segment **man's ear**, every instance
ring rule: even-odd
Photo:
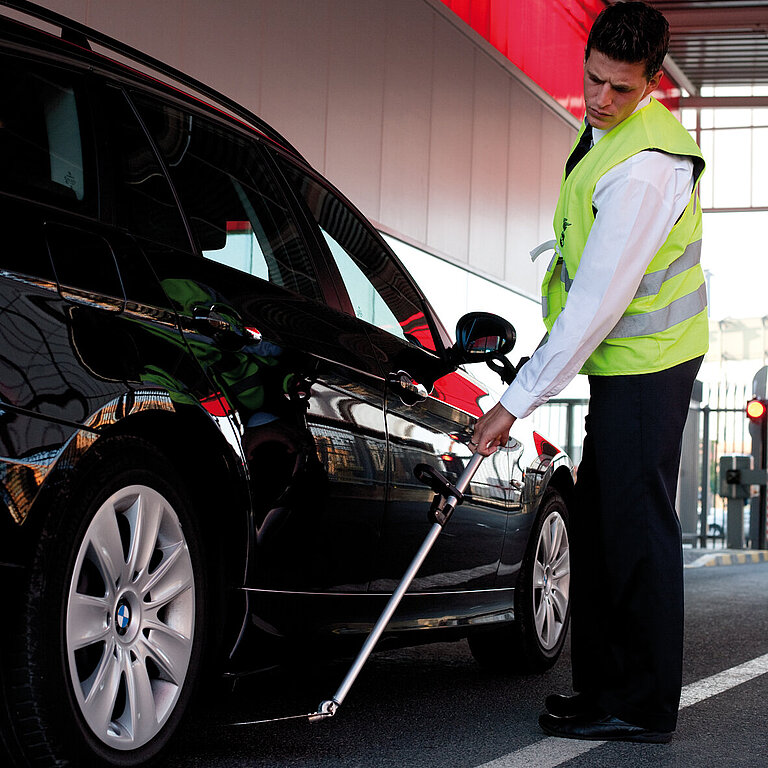
[[[649,80],[644,92],[643,97],[644,98],[650,94],[658,88],[660,84],[661,79],[663,75],[663,70],[660,70]]]

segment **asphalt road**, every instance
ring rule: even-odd
[[[674,741],[669,745],[600,744],[546,738],[536,722],[546,693],[570,691],[570,658],[566,652],[553,671],[537,677],[500,677],[481,671],[474,662],[464,641],[374,654],[334,718],[313,725],[301,720],[237,727],[224,725],[228,720],[261,718],[312,711],[335,691],[347,668],[343,662],[293,675],[275,672],[253,679],[183,731],[168,762],[168,768],[196,767],[221,768],[296,766],[303,768],[376,768],[409,766],[451,768],[550,768],[563,765],[573,768],[705,767],[713,766],[763,768],[768,764],[768,727],[765,720],[768,697],[768,563],[685,570],[687,609],[684,703]]]

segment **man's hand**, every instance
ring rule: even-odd
[[[472,439],[469,444],[471,450],[484,456],[489,456],[499,448],[505,446],[509,439],[509,431],[517,418],[506,410],[501,404],[497,403],[488,412],[478,419],[475,425]]]

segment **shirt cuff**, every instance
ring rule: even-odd
[[[540,403],[528,392],[515,382],[513,382],[502,395],[499,402],[507,411],[518,419],[524,418],[532,413]]]

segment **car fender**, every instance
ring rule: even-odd
[[[6,463],[0,478],[0,492],[4,506],[8,509],[2,528],[6,533],[0,557],[3,561],[26,565],[39,528],[48,508],[56,508],[54,502],[76,479],[78,467],[87,453],[104,437],[117,434],[140,437],[157,445],[191,482],[206,479],[196,486],[204,493],[220,489],[210,525],[220,533],[227,529],[232,530],[243,543],[239,556],[234,549],[229,553],[228,574],[240,584],[245,574],[252,530],[247,471],[235,428],[228,416],[216,416],[188,395],[160,388],[130,389],[106,403],[80,425],[76,425],[72,434],[60,447],[18,462]]]
[[[532,461],[524,473],[523,506],[526,513],[535,514],[546,492],[551,488],[558,490],[566,499],[571,495],[575,483],[574,466],[569,456],[564,451],[557,451],[554,455],[544,452],[540,453],[536,459]]]

